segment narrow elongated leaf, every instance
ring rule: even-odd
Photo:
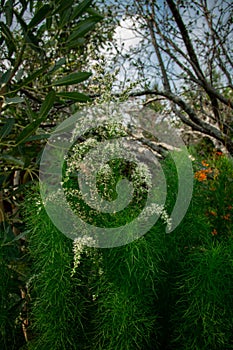
[[[52,21],[52,17],[48,17],[47,19],[46,17],[46,29],[49,30],[51,29]]]
[[[47,117],[48,114],[54,103],[56,96],[56,92],[54,91],[50,91],[52,92],[49,92],[41,106],[40,110],[39,111],[39,118],[43,118]]]
[[[82,37],[83,38],[78,38],[65,43],[65,47],[68,48],[76,48],[84,45],[86,41],[86,39]]]
[[[31,32],[33,31],[29,31],[24,34],[25,42],[36,52],[40,54],[44,53],[44,50],[39,46],[39,42],[37,37]]]
[[[27,33],[27,25],[25,21],[24,21],[22,17],[18,12],[19,11],[13,10],[15,17],[16,15],[17,20],[21,26],[25,35],[26,31]]]
[[[26,98],[25,101],[27,107],[26,107],[25,111],[27,114],[30,120],[33,121],[36,117],[36,112],[33,111],[29,102]]]
[[[41,140],[47,139],[52,135],[48,134],[41,134],[37,135],[34,135],[27,138],[26,142]]]
[[[4,103],[3,102],[3,107],[6,105],[12,104],[16,104],[21,103],[25,100],[24,99],[18,96],[11,98],[7,98],[6,96]]]
[[[24,231],[19,234],[10,242],[9,243],[9,244],[19,240],[25,237],[30,231],[31,230],[26,230],[28,231]]]
[[[60,67],[66,63],[66,59],[64,57],[62,58],[61,58],[49,69],[48,74],[51,74],[58,70]]]
[[[60,92],[62,93],[58,93],[57,95],[65,99],[70,100],[76,101],[79,102],[85,102],[90,101],[90,97],[82,93],[76,92]]]
[[[91,0],[86,0],[82,1],[79,5],[75,7],[71,18],[73,20],[75,19],[84,13],[85,10],[91,5],[93,1]]]
[[[9,241],[6,243],[1,244],[1,246],[8,246],[15,243],[17,241],[25,237],[30,231],[31,230],[26,230],[28,231],[24,231],[19,234],[16,236],[10,241]]]
[[[38,128],[42,122],[46,119],[49,112],[53,105],[55,98],[56,95],[54,91],[51,91],[46,97],[46,98],[41,107],[39,113],[39,117],[24,128],[16,140],[16,144],[17,146],[21,144],[22,143],[27,142],[29,138]]]
[[[16,121],[12,118],[8,118],[10,119],[7,119],[4,125],[0,130],[0,140],[1,140],[8,135],[9,135],[12,129],[15,122]]]
[[[4,22],[0,21],[0,25],[2,32],[2,33],[6,39],[7,38],[9,40],[14,41],[14,39],[10,30],[6,24]]]
[[[94,28],[97,22],[99,22],[99,20],[97,17],[93,16],[91,17],[90,17],[81,21],[76,27],[73,32],[69,37],[67,41],[72,41],[77,38],[83,36]]]
[[[43,21],[43,20],[51,14],[51,9],[50,5],[46,4],[40,8],[35,14],[28,25],[28,29],[32,29],[33,28]]]
[[[26,86],[33,81],[38,77],[43,74],[46,70],[48,66],[46,65],[44,66],[33,73],[23,80],[22,83],[21,83],[16,87],[18,88],[22,88],[20,87]]]
[[[87,72],[79,72],[77,73],[72,73],[54,82],[53,83],[54,86],[70,85],[79,83],[88,79],[92,74],[93,73]]]
[[[7,70],[0,78],[0,86],[1,86],[5,84],[7,84],[11,77],[12,73],[12,72],[11,70]]]
[[[104,16],[98,12],[94,9],[92,8],[88,8],[86,11],[87,13],[98,18],[99,20],[104,19]]]
[[[24,69],[22,68],[20,69],[19,69],[17,73],[16,73],[14,77],[14,81],[19,82],[21,79],[23,75],[24,71]]]
[[[70,7],[66,9],[60,16],[59,29],[63,28],[66,25],[70,22],[70,17],[72,12],[72,8]]]
[[[59,13],[63,13],[64,11],[65,10],[70,7],[72,7],[72,6],[74,2],[73,0],[65,0],[61,1],[60,5],[56,8],[55,9],[53,12],[53,14]]]
[[[7,45],[9,49],[11,49],[14,53],[16,50],[16,48],[14,39],[9,28],[1,21],[0,22],[0,27],[2,31],[2,33],[5,39]]]
[[[1,154],[0,156],[0,160],[3,160],[7,162],[8,163],[9,163],[23,167],[24,166],[24,162],[21,159],[17,158],[14,157],[8,154]]]
[[[38,119],[34,121],[25,127],[19,135],[16,140],[16,144],[17,146],[27,141],[28,138],[37,130],[40,125],[44,120],[44,118],[38,118]]]
[[[13,0],[8,0],[6,3],[5,8],[6,20],[6,24],[10,27],[12,23],[13,17]]]

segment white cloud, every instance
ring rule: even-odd
[[[128,51],[131,48],[137,46],[142,38],[134,29],[136,25],[137,28],[137,22],[136,18],[131,17],[133,18],[122,19],[119,26],[116,28],[114,37],[116,40],[118,48],[119,47],[123,46],[121,45],[123,44],[124,53]]]

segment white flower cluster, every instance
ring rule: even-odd
[[[146,165],[147,164],[141,163],[139,163],[134,171],[132,175],[132,179],[134,182],[136,184],[140,186],[143,183],[141,182],[146,182],[147,185],[150,189],[152,186],[152,176],[150,171]]]
[[[168,230],[170,230],[172,226],[172,220],[169,216],[166,210],[163,205],[155,204],[157,203],[152,203],[151,205],[145,208],[142,214],[143,219],[144,218],[148,218],[154,215],[155,214],[161,217],[161,218],[166,225],[167,223]]]
[[[115,138],[120,137],[127,136],[127,134],[123,126],[117,122],[112,121],[111,123],[105,123],[104,127],[101,131],[100,135],[105,139],[110,139],[108,138],[113,137]]]
[[[71,277],[73,277],[81,261],[81,256],[84,251],[87,255],[88,253],[88,249],[87,251],[86,246],[95,245],[96,243],[96,242],[92,237],[85,235],[84,236],[74,239],[73,244],[74,261],[74,265],[71,273]]]
[[[73,171],[77,171],[79,166],[79,163],[82,161],[83,157],[87,151],[88,152],[91,148],[97,147],[95,146],[99,143],[98,142],[97,140],[93,138],[89,138],[84,142],[80,144],[76,144],[73,148],[73,151],[71,156],[66,156],[65,159],[67,163],[67,168],[66,175],[69,176]]]
[[[43,205],[41,197],[37,198],[37,199],[34,203],[35,207],[36,205],[37,211],[37,215],[38,215],[43,207]]]
[[[61,202],[61,198],[63,198],[63,192],[61,188],[56,189],[58,190],[52,192],[52,191],[47,195],[45,200],[44,202],[45,206],[47,203],[51,203],[51,202],[56,204],[60,204]]]

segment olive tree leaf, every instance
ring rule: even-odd
[[[99,22],[99,18],[95,16],[92,16],[88,18],[81,21],[80,22],[74,29],[72,33],[68,38],[67,42],[72,41],[77,38],[83,36],[95,27],[96,23]]]
[[[55,63],[48,71],[48,74],[52,74],[58,70],[63,65],[66,63],[66,59],[67,58],[63,57],[61,58],[56,62]]]
[[[73,20],[80,16],[85,10],[87,10],[92,3],[92,0],[85,0],[83,1],[75,7],[74,6],[74,10],[71,18]]]
[[[57,96],[61,97],[68,100],[71,100],[79,102],[85,102],[90,101],[90,97],[82,93],[77,92],[73,91],[71,92],[63,92],[57,93]]]
[[[56,92],[52,90],[52,91],[49,92],[41,106],[41,107],[38,114],[39,116],[39,118],[46,118],[48,114],[54,103],[56,96]]]
[[[10,79],[12,74],[12,70],[8,69],[10,70],[8,70],[4,73],[2,75],[0,78],[0,85],[2,88],[2,86],[7,84]]]
[[[46,4],[40,8],[35,14],[28,25],[28,29],[31,29],[38,25],[40,23],[51,14],[51,6],[47,4]]]
[[[2,33],[3,36],[5,40],[5,42],[8,48],[9,54],[13,54],[11,53],[16,52],[16,47],[14,38],[10,30],[6,24],[4,22],[0,21],[0,26]]]
[[[24,98],[17,96],[15,97],[10,98],[6,97],[4,101],[3,106],[4,108],[6,105],[15,104],[16,104],[24,102]]]
[[[27,141],[30,136],[36,131],[42,122],[46,119],[49,112],[53,105],[55,100],[56,94],[54,91],[51,91],[46,97],[43,103],[42,104],[38,114],[38,119],[32,122],[23,129],[19,135],[16,140],[16,144],[17,146]]]
[[[15,122],[15,119],[14,118],[11,118],[7,119],[5,123],[1,129],[0,130],[0,140],[1,140],[7,136],[8,135],[9,135],[12,129]]]
[[[14,157],[8,154],[1,154],[0,156],[0,160],[2,160],[8,163],[9,163],[23,167],[24,166],[24,162],[21,159],[17,158]]]
[[[53,15],[57,13],[63,13],[64,11],[65,10],[73,5],[74,1],[72,0],[64,0],[62,1],[61,1],[59,5],[57,5],[59,6],[55,8],[53,12]]]
[[[52,85],[56,86],[71,85],[79,83],[84,81],[88,79],[92,74],[93,73],[87,72],[78,72],[76,73],[72,73],[68,75],[53,82]]]
[[[10,27],[12,23],[13,17],[13,0],[8,0],[5,5],[5,10],[6,20],[6,24]]]

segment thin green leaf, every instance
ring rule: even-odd
[[[22,98],[18,96],[11,98],[6,97],[4,102],[3,104],[3,108],[5,105],[16,104],[24,102],[24,98]]]
[[[13,241],[16,241],[25,237],[30,231],[31,230],[27,230],[25,231],[24,231],[19,234],[15,237]]]
[[[74,10],[72,15],[71,20],[78,19],[76,18],[83,14],[86,9],[91,5],[93,1],[91,0],[86,0],[82,1],[77,7],[74,7]]]
[[[28,29],[31,29],[38,25],[40,23],[51,14],[51,9],[50,5],[46,4],[40,8],[35,14],[28,25]]]
[[[10,155],[6,154],[1,154],[0,156],[0,160],[3,160],[7,162],[8,163],[16,165],[23,167],[24,166],[24,162],[18,158],[16,158]]]
[[[60,16],[59,29],[63,28],[66,24],[70,22],[70,19],[72,11],[72,7],[70,7],[66,9]]]
[[[0,78],[0,86],[7,84],[10,79],[12,74],[12,70],[7,70]]]
[[[92,8],[88,8],[86,12],[92,16],[99,18],[99,20],[104,19],[104,16],[98,12],[94,9]]]
[[[71,100],[79,102],[85,102],[90,101],[90,97],[82,93],[76,92],[61,92],[57,94],[59,96],[67,100]]]
[[[11,118],[9,118],[4,125],[0,130],[0,140],[1,140],[8,135],[9,135],[12,129],[15,122],[15,119]]]
[[[99,20],[97,17],[93,16],[83,20],[77,25],[72,33],[69,37],[67,41],[72,41],[77,38],[83,36],[94,28],[97,22],[99,22]]]
[[[30,232],[32,231],[28,230],[26,231],[24,231],[19,234],[12,240],[6,243],[2,244],[2,246],[7,246],[13,244],[14,242],[19,240],[23,238]]]
[[[37,71],[30,75],[22,81],[23,82],[16,87],[18,88],[22,88],[20,87],[26,86],[33,81],[35,81],[36,78],[43,74],[46,70],[48,66],[46,65],[41,68],[37,70]]]
[[[50,91],[43,102],[39,111],[39,118],[40,118],[44,119],[48,114],[54,103],[56,96],[56,92],[54,91]]]
[[[14,39],[10,30],[2,21],[0,21],[0,25],[2,32],[3,35],[5,39],[7,46],[11,47],[14,52],[16,51],[16,47],[15,44]]]
[[[33,31],[29,31],[24,34],[25,42],[36,52],[40,54],[44,53],[44,50],[39,46],[39,42],[37,37],[31,32]]]
[[[53,83],[54,86],[70,85],[79,83],[88,79],[92,74],[93,73],[87,72],[79,72],[77,73],[72,73],[54,82]]]
[[[45,100],[41,106],[40,110],[38,114],[39,118],[32,122],[23,129],[16,140],[16,144],[17,146],[23,143],[28,141],[29,137],[36,131],[42,122],[46,119],[48,114],[54,103],[55,98],[57,94],[53,91],[52,91],[46,96]]]
[[[48,74],[51,74],[58,70],[60,67],[66,63],[66,58],[62,57],[64,58],[61,58],[49,69]]]
[[[19,82],[21,79],[23,75],[24,71],[24,70],[22,67],[21,70],[20,68],[16,74],[15,73],[14,80],[15,82]]]
[[[72,6],[74,2],[73,0],[65,0],[61,1],[60,5],[56,8],[55,9],[53,12],[53,14],[60,13],[61,15],[64,11],[65,10],[70,7],[72,7]]]
[[[48,17],[47,19],[46,17],[46,29],[49,30],[51,29],[52,21],[52,17]]]
[[[38,134],[40,135],[35,135],[31,136],[25,140],[27,141],[25,142],[28,142],[47,139],[52,135],[48,134]]]
[[[21,26],[24,33],[24,35],[27,31],[27,26],[26,22],[25,22],[20,14],[15,10],[13,10],[15,17],[16,15],[17,20]]]
[[[78,38],[76,39],[75,39],[65,43],[65,47],[68,48],[73,48],[77,47],[82,46],[85,44],[86,40],[85,38]]]
[[[6,20],[6,24],[10,27],[12,23],[13,17],[13,0],[8,0],[6,3],[5,8]]]
[[[40,125],[44,120],[44,118],[38,118],[38,119],[34,121],[28,125],[23,129],[19,135],[16,140],[16,146],[17,146],[27,141],[28,138],[37,130]]]
[[[27,114],[31,121],[33,121],[36,117],[36,113],[33,111],[29,102],[26,98],[25,101],[27,107],[26,110],[25,110]]]

